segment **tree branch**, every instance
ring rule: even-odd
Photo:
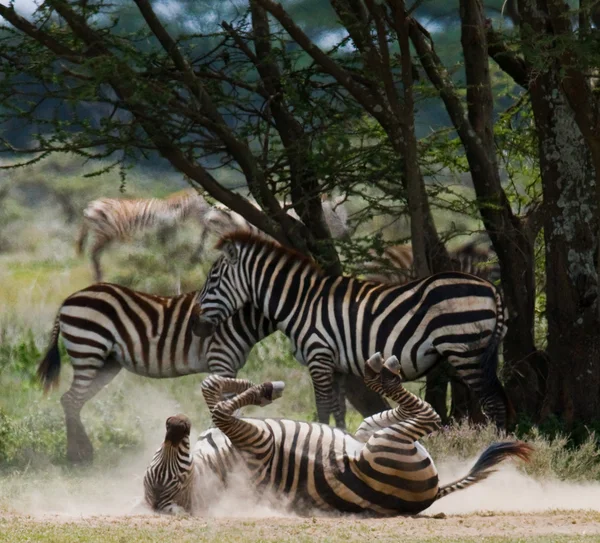
[[[491,23],[486,25],[486,33],[488,48],[488,54],[500,67],[507,74],[519,85],[523,88],[527,90],[531,74],[531,70],[527,65],[524,59],[520,57],[505,44],[500,34],[494,30]]]

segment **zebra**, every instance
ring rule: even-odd
[[[201,308],[194,332],[204,337],[245,303],[251,303],[291,339],[296,359],[307,366],[313,382],[319,422],[327,423],[332,412],[337,426],[344,429],[345,423],[339,402],[334,402],[332,391],[332,374],[337,372],[363,376],[363,363],[369,352],[380,351],[387,357],[396,354],[401,361],[401,375],[404,380],[415,380],[446,358],[470,389],[481,398],[483,411],[495,421],[499,428],[504,428],[507,414],[513,413],[497,374],[498,347],[506,332],[506,315],[502,297],[494,285],[477,277],[457,272],[445,272],[399,286],[367,282],[351,277],[327,275],[308,257],[246,232],[236,232],[221,238],[217,247],[223,253],[213,265],[197,300]]]
[[[417,278],[413,266],[413,259],[412,246],[408,244],[401,244],[386,247],[380,256],[373,249],[369,252],[371,260],[361,266],[367,270],[363,275],[365,280],[390,284],[404,284]],[[449,251],[449,257],[455,264],[458,271],[478,276],[495,284],[500,282],[500,267],[493,252],[476,241],[468,241]]]
[[[93,459],[93,448],[79,416],[85,403],[91,399],[124,368],[136,374],[153,378],[168,378],[207,372],[234,377],[244,364],[251,349],[258,342],[276,331],[276,326],[248,303],[221,325],[210,339],[203,341],[195,334],[191,333],[197,318],[196,291],[173,297],[155,296],[110,283],[96,283],[73,294],[64,300],[56,316],[48,349],[38,368],[38,374],[46,393],[58,382],[61,365],[58,340],[61,334],[73,367],[73,378],[70,388],[61,398],[67,429],[67,459],[73,463],[90,463]],[[381,398],[367,390],[361,381],[349,399],[365,417],[386,407]]]
[[[198,263],[202,260],[208,237],[211,233],[222,236],[235,231],[244,230],[259,236],[263,236],[267,239],[272,239],[236,212],[231,210],[223,204],[217,203],[204,215],[203,222],[204,227],[198,249],[194,258]],[[339,196],[332,198],[323,193],[321,199],[324,217],[333,239],[342,240],[350,240],[350,229],[348,223],[348,212],[345,206],[345,197]],[[297,220],[301,219],[292,207],[287,212]],[[258,207],[257,201],[249,197],[250,202],[256,207]],[[284,207],[285,202],[279,201],[280,206]]]
[[[154,296],[111,283],[96,283],[73,294],[64,300],[56,316],[48,349],[38,368],[38,374],[46,393],[58,382],[61,366],[58,342],[60,334],[73,367],[73,378],[70,388],[61,398],[67,428],[67,459],[73,463],[90,463],[93,459],[93,447],[81,421],[81,408],[124,368],[135,374],[152,378],[169,378],[199,373],[210,372],[235,377],[255,344],[275,331],[274,325],[248,304],[224,322],[210,339],[203,340],[190,331],[197,311],[195,303],[198,293],[192,292],[172,297]]]
[[[204,216],[211,208],[204,198],[193,189],[187,189],[172,194],[166,198],[130,199],[101,198],[89,202],[83,212],[83,220],[77,240],[76,251],[80,257],[83,253],[88,236],[92,233],[93,241],[90,252],[95,282],[101,282],[103,274],[100,263],[101,255],[108,245],[115,241],[126,241],[139,232],[158,225],[171,227],[188,218],[193,217],[202,225],[204,220]]]
[[[440,418],[430,405],[402,387],[400,362],[394,355],[384,362],[381,353],[375,353],[364,365],[364,383],[370,388],[397,403],[396,407],[365,419],[353,436],[340,429],[323,424],[281,419],[237,418],[236,411],[248,405],[263,406],[282,396],[284,382],[266,382],[258,386],[248,381],[211,375],[202,382],[202,389],[216,427],[203,433],[194,451],[190,454],[189,440],[190,420],[181,415],[167,419],[167,435],[144,477],[145,500],[155,511],[197,514],[228,486],[228,469],[241,469],[251,488],[297,514],[310,514],[316,510],[326,513],[350,513],[376,517],[384,517],[420,513],[445,496],[486,479],[500,462],[512,456],[528,462],[534,448],[519,441],[494,443],[483,452],[467,475],[452,483],[440,487],[437,469],[428,451],[417,441],[441,427]],[[225,391],[238,393],[232,399],[222,399]],[[212,487],[204,477],[208,472],[216,482]]]
[[[229,475],[242,465],[240,456],[222,432],[215,428],[207,429],[199,437],[192,451],[190,445],[190,437],[191,423],[188,417],[182,414],[169,417],[166,421],[166,432],[164,442],[156,452],[144,475],[143,483],[144,489],[144,501],[153,511],[170,514],[197,514],[208,509],[211,501],[225,491]]]

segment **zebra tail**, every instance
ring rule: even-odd
[[[37,375],[44,388],[44,394],[47,394],[53,388],[57,387],[60,374],[61,364],[60,354],[58,346],[58,339],[60,331],[60,311],[56,316],[49,346],[45,356],[39,364],[37,371]]]
[[[79,234],[77,240],[76,246],[76,250],[77,256],[81,256],[83,253],[89,230],[87,222],[84,220],[80,228]]]
[[[436,500],[444,497],[458,490],[464,489],[478,482],[483,480],[496,471],[492,468],[504,460],[510,457],[516,457],[528,463],[534,449],[531,445],[518,441],[513,442],[504,442],[494,443],[485,450],[478,459],[470,471],[467,476],[450,484],[440,487],[436,496]]]

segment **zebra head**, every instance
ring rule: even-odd
[[[250,300],[248,282],[243,279],[244,275],[241,263],[241,255],[242,247],[235,241],[226,239],[220,246],[222,254],[213,265],[209,272],[205,283],[197,298],[199,309],[195,311],[192,327],[193,332],[200,337],[205,338],[213,334],[217,326],[225,321]]]
[[[155,454],[153,459],[144,476],[144,497],[146,502],[154,511],[162,513],[175,513],[184,512],[191,513],[192,503],[191,494],[194,470],[192,458],[190,454],[190,437],[191,421],[184,415],[176,415],[168,418],[166,422],[166,432],[165,439],[161,447]]]

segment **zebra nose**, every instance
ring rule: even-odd
[[[192,324],[192,332],[197,336],[203,339],[211,336],[215,333],[216,325],[199,317]]]

